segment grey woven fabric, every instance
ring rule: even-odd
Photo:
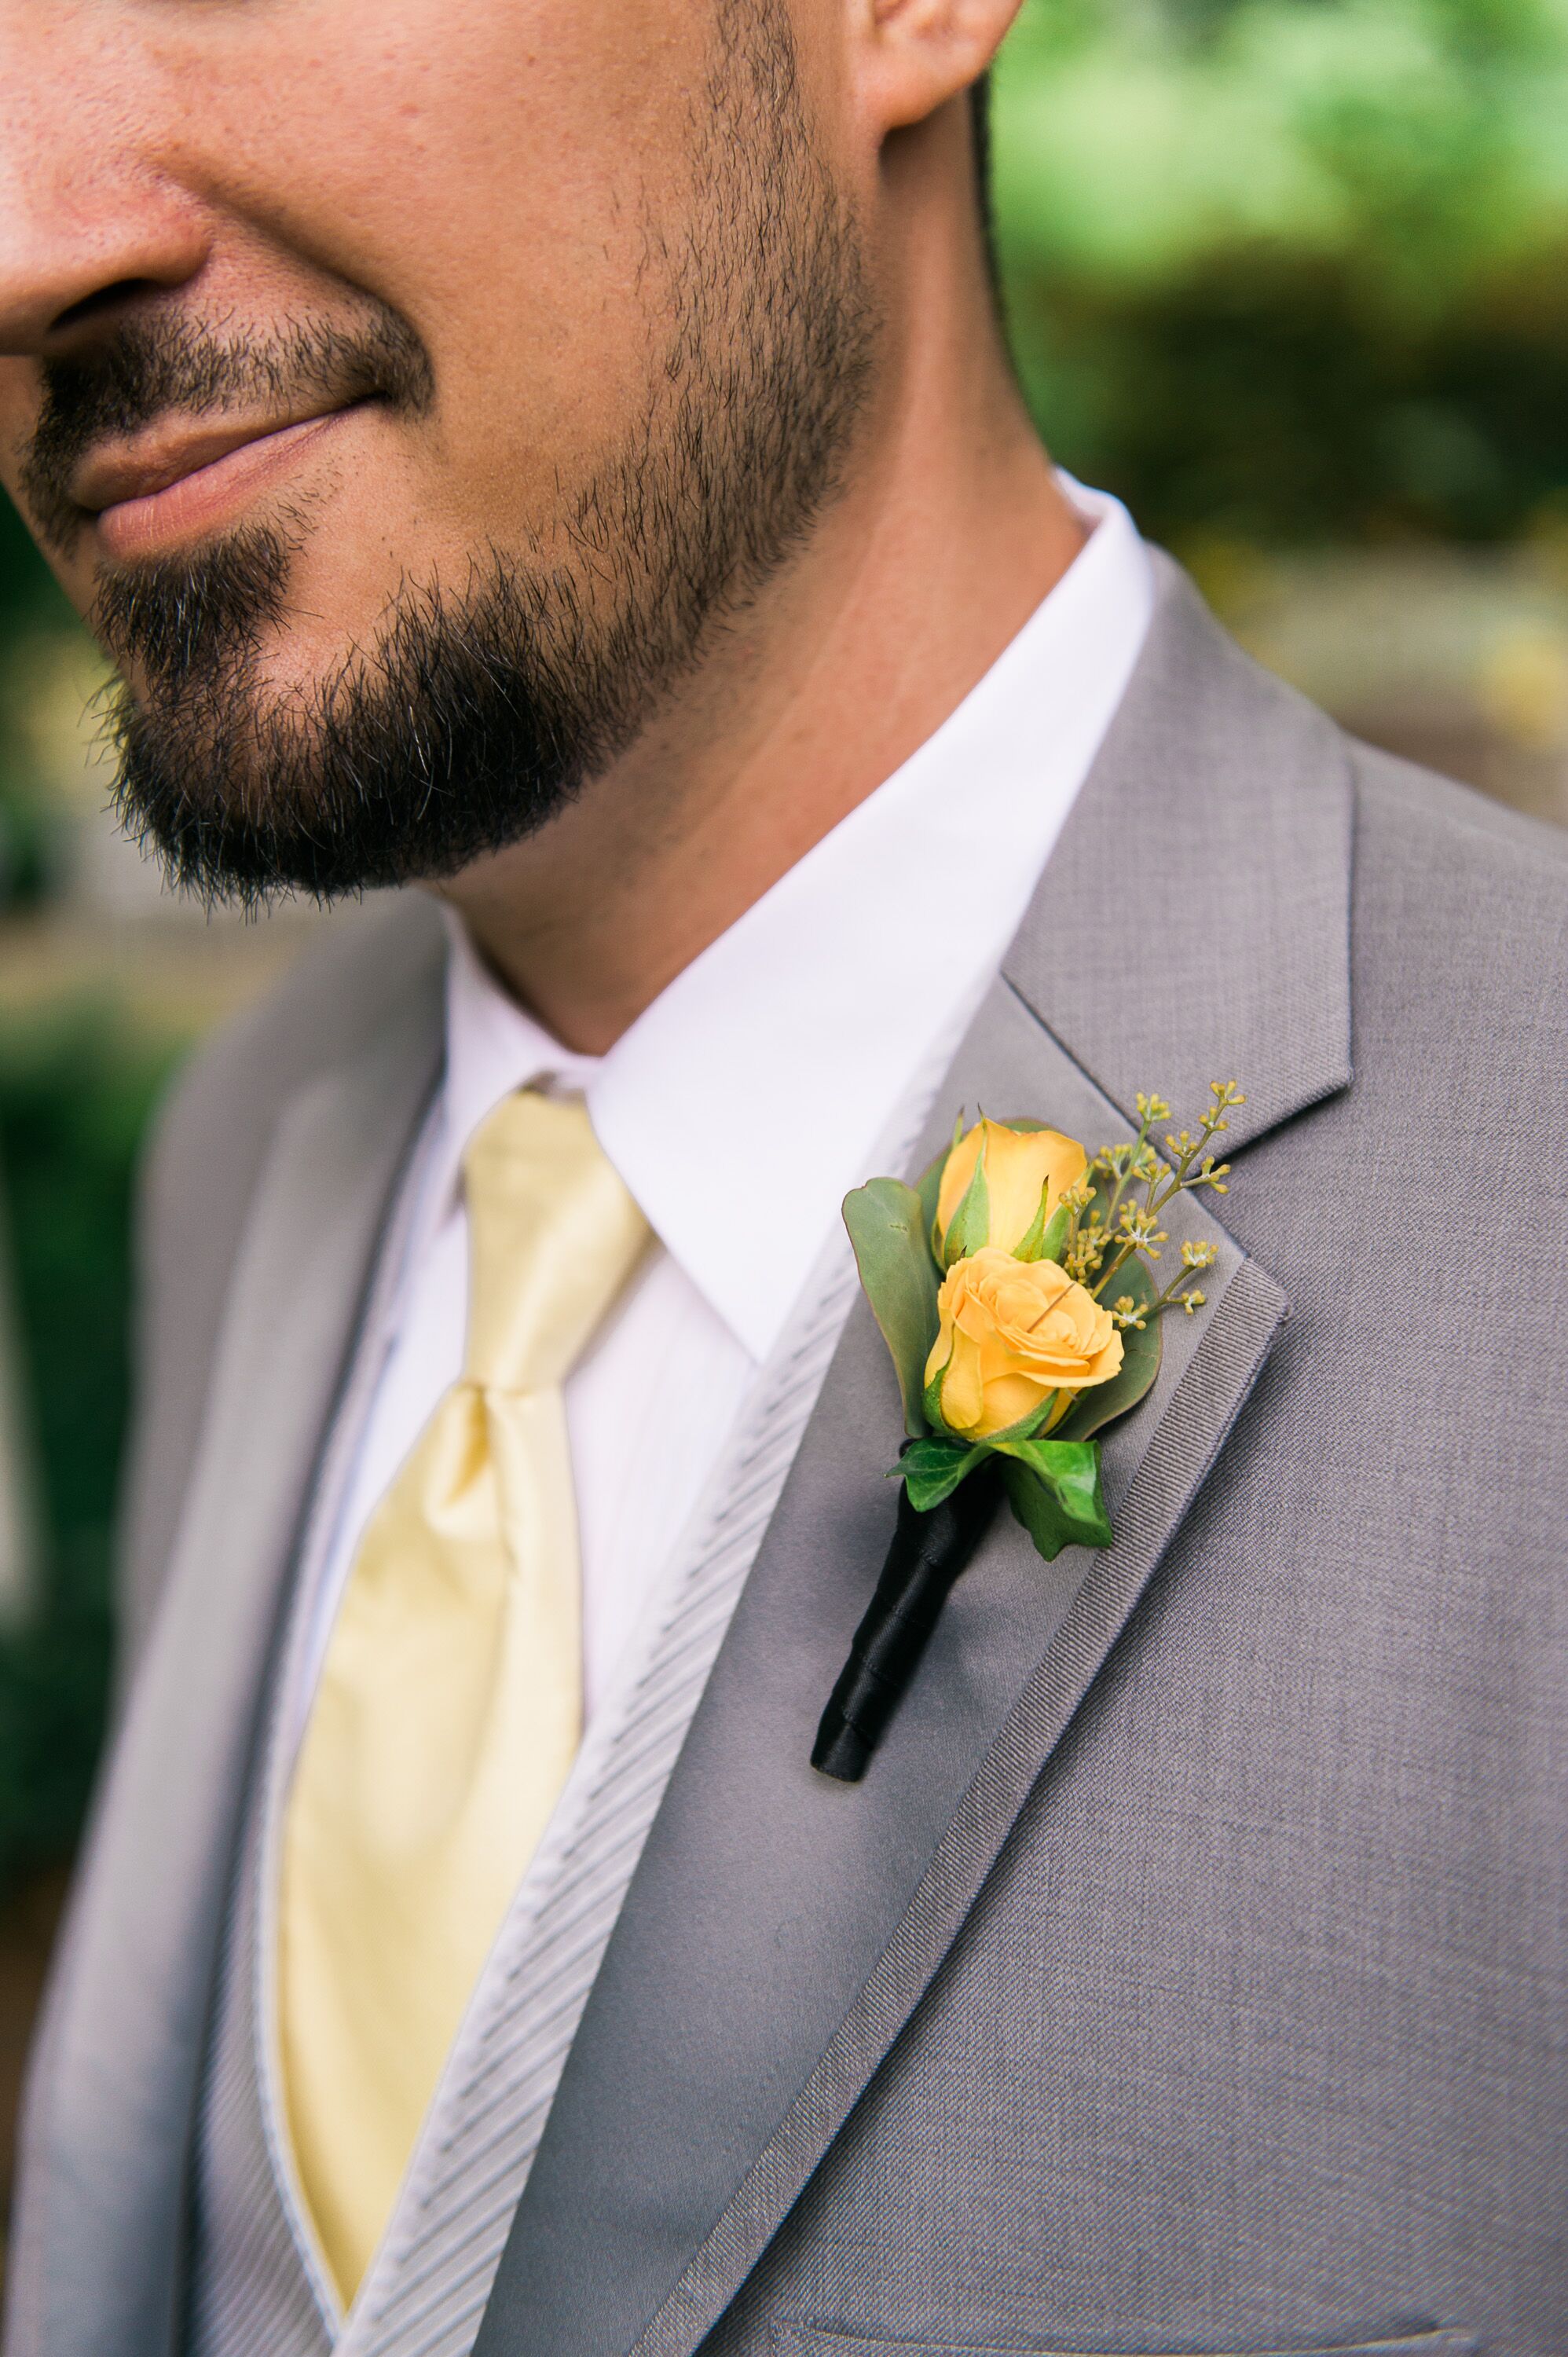
[[[332,1425],[305,1526],[291,1609],[285,1619],[268,1711],[263,1715],[226,1914],[209,2044],[199,2094],[190,2187],[185,2357],[323,2357],[333,2337],[338,2303],[288,2189],[279,2105],[265,2027],[273,2016],[277,1840],[295,1731],[289,1705],[297,1689],[300,1655],[308,1639],[313,1598],[349,1481],[358,1437],[383,1357],[385,1325],[417,1200],[412,1171],[405,1179],[377,1255],[348,1380]]]
[[[316,1588],[354,1463],[354,1448],[382,1360],[384,1328],[418,1195],[409,1171],[380,1245],[354,1353],[306,1517],[291,1611],[285,1617],[270,1706],[262,1716],[226,1916],[208,2055],[196,2109],[184,2337],[187,2357],[321,2357],[330,2346],[338,2303],[290,2193],[266,2030],[274,2003],[274,1956],[276,1953],[276,1842],[295,1734],[285,1699],[295,1694]]]
[[[1568,845],[1356,745],[1242,659],[1168,567],[1143,660],[993,991],[944,1081],[940,1098],[1112,1135],[1138,1087],[1165,1088],[1187,1117],[1210,1075],[1246,1086],[1230,1196],[1172,1236],[1216,1245],[1208,1307],[1167,1333],[1160,1379],[1105,1447],[1115,1544],[1045,1565],[1000,1516],[957,1587],[865,1782],[835,1787],[809,1769],[811,1733],[886,1546],[897,1386],[868,1315],[853,1308],[632,1872],[517,2203],[474,2357],[850,2357],[953,2352],[1560,2357],[1568,2341],[1568,1819],[1564,1431],[1568,1263],[1560,1115],[1568,1055]],[[163,1594],[106,1780],[31,2082],[8,2287],[8,2357],[171,2357],[183,2294],[192,2117],[254,1733],[301,1518],[401,1161],[440,1046],[426,912],[414,906],[338,978],[338,1042],[322,1066],[308,982],[210,1061],[177,1114],[155,1191],[153,1267],[175,1270],[188,1229],[226,1285],[154,1288],[153,1360],[178,1374],[136,1481],[135,1557]],[[229,1159],[231,1134],[268,1142],[263,1170]]]
[[[264,1781],[258,1777],[247,1817],[220,1962],[212,2050],[203,2093],[195,2158],[185,2347],[188,2357],[328,2357],[333,2342],[282,2195],[277,2158],[263,2109],[258,2004],[263,1962],[258,1935],[266,1818]]]

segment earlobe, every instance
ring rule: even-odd
[[[890,131],[920,122],[984,73],[1017,13],[1022,0],[860,0],[863,90],[880,131]]]

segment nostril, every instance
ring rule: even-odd
[[[167,291],[151,277],[128,277],[101,287],[61,310],[51,322],[51,337],[64,336],[83,326],[98,323],[107,315],[124,308],[143,298]]]

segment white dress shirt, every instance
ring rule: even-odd
[[[361,1531],[463,1360],[468,1247],[459,1167],[467,1140],[504,1094],[528,1084],[584,1096],[599,1142],[650,1223],[655,1243],[565,1387],[580,1529],[586,1718],[628,1666],[628,1639],[852,1188],[872,1175],[876,1143],[943,1041],[952,1044],[996,972],[1137,661],[1153,605],[1148,554],[1118,501],[1064,484],[1092,532],[1079,557],[990,670],[931,737],[687,967],[602,1058],[568,1052],[493,982],[456,922],[450,930],[446,1077],[408,1174],[402,1261],[376,1345],[381,1353],[314,1603],[305,1675],[312,1684]]]

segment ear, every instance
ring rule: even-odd
[[[1023,0],[851,0],[850,14],[861,99],[873,127],[880,134],[920,122],[985,72]]]

